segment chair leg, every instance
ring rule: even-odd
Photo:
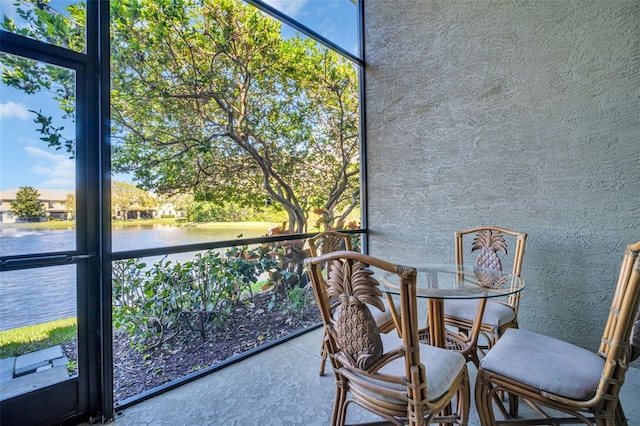
[[[324,376],[325,372],[326,358],[327,358],[326,351],[324,350],[322,350],[321,355],[321,359],[319,375],[322,376]]]
[[[326,362],[328,354],[326,343],[327,334],[326,333],[326,328],[323,333],[321,349],[321,359],[319,375],[324,377],[325,371]]]
[[[623,410],[622,403],[618,400],[615,413],[615,424],[617,425],[624,426],[628,426],[628,422]]]
[[[336,392],[333,412],[331,426],[342,426],[345,424],[347,403],[346,400],[346,393],[344,383],[336,375]]]
[[[509,405],[509,413],[511,417],[515,417],[518,416],[519,408],[519,399],[517,395],[514,395],[510,393],[508,393]]]
[[[459,420],[461,425],[467,425],[469,417],[471,402],[470,400],[471,398],[468,369],[463,380],[463,386],[458,390],[456,409],[456,414]]]
[[[475,391],[475,398],[476,406],[481,426],[495,426],[496,422],[492,404],[493,404],[493,398],[495,394],[492,391],[492,385],[481,377],[482,373],[480,369],[476,380]]]

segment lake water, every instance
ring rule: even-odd
[[[0,273],[0,331],[62,318],[76,316],[76,267],[71,265],[4,272]],[[266,234],[269,227],[232,228],[181,227],[162,224],[114,227],[112,233],[113,252],[236,239],[242,234],[243,238],[258,237]],[[75,233],[74,229],[55,230],[0,227],[0,256],[33,253],[42,253],[75,249]],[[182,262],[191,259],[195,253],[182,253],[169,256],[168,260]],[[163,256],[144,259],[148,264],[161,259]]]

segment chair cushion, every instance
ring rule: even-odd
[[[515,319],[515,315],[512,309],[506,305],[489,300],[486,304],[482,320],[483,324],[487,324],[493,327],[499,327],[504,325]],[[445,315],[459,318],[470,321],[474,321],[477,310],[478,300],[470,299],[459,299],[457,300],[446,300],[444,304],[444,309]]]
[[[420,344],[420,355],[421,363],[425,366],[427,381],[427,391],[430,402],[436,400],[449,390],[454,380],[466,364],[465,357],[458,352],[444,349],[424,344]],[[382,367],[379,371],[382,374],[405,377],[405,358],[399,358]],[[402,339],[392,333],[390,334],[381,334],[385,353],[393,349],[402,345]],[[379,386],[384,386],[399,391],[406,392],[406,386],[391,383],[373,379],[359,375],[365,380],[369,380]],[[384,398],[376,394],[376,397],[387,400],[394,403],[407,403],[400,400],[396,400],[392,398]],[[372,392],[366,389],[361,389],[364,393],[372,394]],[[351,386],[358,387],[356,383],[351,382]]]
[[[369,304],[366,304],[370,311],[378,327],[393,321],[392,313],[387,300],[384,297],[383,302],[386,311],[382,312],[376,307]],[[335,310],[334,310],[332,315],[334,319],[338,318],[340,312],[340,308],[339,304]],[[393,301],[396,308],[396,312],[400,312],[400,305],[399,301]]]
[[[482,368],[513,379],[530,386],[550,393],[577,400],[587,400],[594,396],[597,387],[604,367],[604,360],[596,354],[571,344],[546,336],[521,329],[508,329],[496,344],[480,362]]]

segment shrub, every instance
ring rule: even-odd
[[[205,337],[207,327],[217,327],[224,326],[226,319],[232,314],[234,304],[243,302],[242,294],[252,294],[251,286],[265,270],[265,264],[269,269],[272,265],[271,260],[264,258],[262,250],[248,250],[246,246],[241,248],[233,247],[223,253],[208,251],[203,254],[197,254],[193,260],[182,264],[163,260],[149,267],[139,259],[131,259],[113,262],[113,321],[115,326],[124,329],[130,335],[132,345],[142,350],[158,346],[175,335],[183,324]]]

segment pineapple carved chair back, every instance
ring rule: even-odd
[[[308,239],[309,250],[311,257],[316,257],[323,254],[344,250],[349,251],[353,251],[352,234],[345,233],[337,231],[325,231],[314,236]],[[395,301],[389,294],[382,301],[382,309],[378,310],[373,310],[374,319],[378,328],[384,333],[390,332],[399,328],[399,315],[400,307],[399,302]],[[327,356],[326,339],[327,337],[325,333],[321,349],[321,355],[320,376],[324,375]],[[331,310],[336,316],[341,312],[339,308],[340,302],[336,299],[332,301]],[[328,276],[330,272],[331,264],[324,264],[324,277]]]
[[[469,408],[469,382],[466,361],[463,355],[456,352],[419,343],[416,300],[416,268],[393,264],[364,254],[346,251],[339,251],[305,259],[305,266],[309,274],[325,328],[327,351],[334,370],[336,392],[331,425],[344,425],[349,404],[355,404],[396,425],[423,425],[435,420],[439,413],[449,410],[453,399],[455,406],[448,416],[439,420],[443,423],[467,424]],[[397,274],[400,285],[401,321],[400,319],[401,337],[394,333],[381,334],[371,311],[383,309],[383,299],[377,276],[384,273]],[[330,300],[338,300],[340,305],[337,316]],[[325,264],[330,264],[328,275],[324,276]]]
[[[520,276],[525,249],[527,234],[495,226],[482,226],[455,232],[455,258],[456,264],[472,264],[478,267],[503,271],[511,269],[512,274]],[[485,344],[478,346],[482,350],[487,350],[495,343],[506,329],[518,327],[518,312],[520,296],[519,292],[509,296],[506,300],[492,299],[486,302],[479,332],[483,337]],[[447,300],[445,304],[445,320],[446,324],[471,333],[478,310],[479,301],[471,300]],[[478,365],[478,358],[474,348],[470,353],[469,359]],[[472,338],[470,344],[476,346],[478,338]]]

